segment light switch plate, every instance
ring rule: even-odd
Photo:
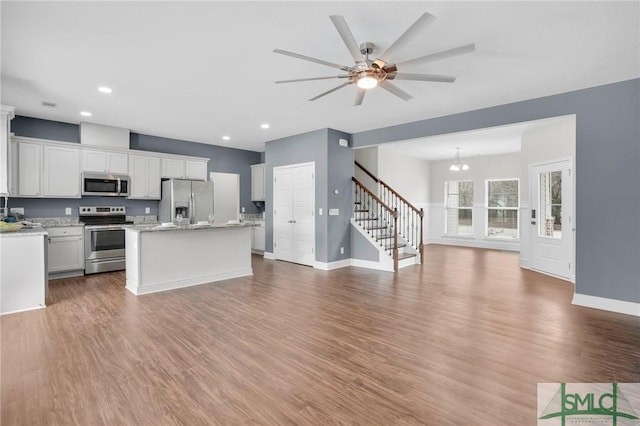
[[[329,216],[335,216],[339,215],[339,209],[329,209]]]
[[[245,207],[241,207],[241,213],[245,213]]]
[[[319,208],[318,211],[319,216],[322,216],[323,214],[323,208]]]
[[[147,207],[145,209],[145,214],[150,214],[150,209],[151,208]]]
[[[72,214],[72,210],[71,207],[66,207],[65,210],[65,215],[70,215]]]

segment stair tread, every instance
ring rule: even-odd
[[[368,226],[370,227],[366,227],[363,229],[369,230],[386,229],[388,228],[385,226]]]
[[[393,239],[394,237],[394,235],[380,235],[382,236],[378,236],[377,235],[376,240],[390,239]]]
[[[393,249],[393,244],[389,244],[384,246],[385,250],[388,250]],[[398,245],[397,243],[397,248],[402,248],[407,246],[407,244],[403,243],[399,243]]]
[[[372,217],[370,218],[356,218],[355,221],[376,221],[380,219],[376,217]]]
[[[370,211],[367,209],[355,209],[354,212],[359,213],[365,213]]]
[[[398,260],[402,260],[407,258],[416,257],[416,254],[414,253],[402,253],[398,255]]]

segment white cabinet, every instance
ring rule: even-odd
[[[42,165],[42,144],[28,143],[13,143],[13,147],[17,155],[17,176],[18,182],[16,195],[21,196],[31,196],[36,197],[42,195],[41,191]]]
[[[17,191],[13,191],[13,195],[24,197],[47,197],[80,198],[80,153],[78,148],[64,146],[50,145],[32,142],[17,141],[13,142],[12,149],[16,154],[13,160],[18,172],[12,175],[17,178]]]
[[[162,178],[174,178],[200,180],[207,180],[207,161],[197,160],[187,160],[176,158],[162,158]]]
[[[49,197],[80,198],[81,194],[80,161],[80,149],[45,145],[43,148],[44,159],[43,174],[43,195]]]
[[[11,145],[9,140],[10,130],[10,122],[14,117],[14,107],[0,106],[0,195],[4,196],[9,194],[10,192],[9,186],[11,161],[10,149]]]
[[[257,221],[255,226],[252,229],[252,251],[263,253],[265,249],[265,234],[264,221]]]
[[[128,174],[128,154],[120,152],[112,152],[100,150],[87,149],[83,149],[82,154],[82,171],[99,172],[105,172],[117,174]]]
[[[251,201],[265,201],[265,167],[264,163],[260,164],[251,165]]]
[[[131,185],[129,199],[161,199],[161,193],[160,158],[158,157],[139,155],[129,155]]]
[[[84,270],[84,228],[80,226],[72,227],[57,227],[48,229],[49,238],[48,259],[48,273],[51,274],[67,273],[73,271],[78,271],[76,275],[83,274],[79,272]]]
[[[185,160],[185,175],[187,179],[202,180],[207,180],[207,162],[194,160]]]
[[[167,158],[162,158],[162,178],[185,178],[185,161],[181,159]]]

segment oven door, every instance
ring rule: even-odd
[[[94,226],[85,226],[85,260],[113,258],[124,258],[125,254],[125,232],[121,225],[98,225]]]

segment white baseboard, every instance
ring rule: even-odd
[[[263,255],[263,256],[265,259],[276,260],[274,253],[265,251]]]
[[[130,279],[126,279],[125,288],[135,295],[141,295],[176,289],[205,284],[228,279],[244,277],[253,275],[252,267],[247,269],[242,269],[220,273],[207,275],[203,276],[191,277],[184,279],[149,284],[142,286]]]
[[[580,306],[604,310],[640,317],[640,303],[635,302],[631,302],[594,296],[575,293],[572,302],[572,304]]]
[[[34,307],[22,309],[12,311],[4,312],[1,313],[0,316],[18,313],[25,312],[33,310],[42,309],[46,307],[47,306],[37,306],[35,307]]]
[[[378,270],[383,271],[394,272],[392,267],[391,269],[385,267],[381,262],[372,261],[357,259],[350,259],[350,266],[359,267]]]
[[[480,240],[451,237],[447,238],[433,238],[428,240],[425,244],[436,244],[457,246],[477,248],[500,250],[519,252],[520,250],[520,242],[516,242],[484,239]]]
[[[331,270],[349,266],[351,266],[351,259],[343,259],[343,260],[326,263],[324,262],[315,262],[313,267],[317,269],[326,270]]]

